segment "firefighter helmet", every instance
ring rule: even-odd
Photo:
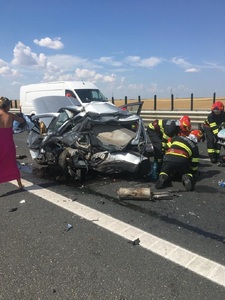
[[[214,112],[220,113],[224,111],[224,104],[220,101],[216,101],[212,106],[211,110]]]
[[[180,122],[186,121],[190,122],[191,121],[189,116],[187,115],[185,115],[180,118]]]
[[[191,129],[191,124],[189,120],[187,118],[185,119],[182,118],[183,120],[180,119],[180,131],[182,134],[187,135],[190,133]]]
[[[189,137],[191,138],[189,139],[196,140],[198,142],[200,142],[203,137],[203,132],[201,130],[197,129],[191,131]]]

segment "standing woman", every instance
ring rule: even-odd
[[[10,108],[10,100],[5,97],[0,97],[0,183],[7,182],[13,180],[17,180],[19,188],[24,188],[21,181],[20,172],[17,165],[16,158],[16,150],[13,137],[13,122],[14,120],[20,123],[24,123],[24,119],[20,117],[15,114],[9,112]]]

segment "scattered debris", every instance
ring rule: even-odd
[[[170,192],[166,191],[158,192],[152,192],[150,188],[120,188],[117,192],[118,195],[120,199],[133,200],[172,200],[174,195]]]
[[[9,212],[14,212],[19,208],[15,207],[10,209],[9,208]]]
[[[221,179],[221,180],[218,181],[218,185],[221,187],[225,187],[225,181]]]
[[[25,203],[25,200],[21,200],[20,203],[23,204]]]
[[[169,193],[171,192],[164,191],[162,192],[155,192],[151,194],[152,198],[152,200],[172,200],[174,195],[175,197],[176,195]]]
[[[118,192],[117,193],[120,199],[141,200],[150,200],[151,198],[151,193],[150,188],[119,188]]]
[[[138,238],[133,241],[127,241],[133,245],[139,245],[140,243],[140,239]]]
[[[67,231],[68,231],[74,227],[70,224],[67,224]]]
[[[23,159],[28,157],[25,155],[16,155],[16,159]]]

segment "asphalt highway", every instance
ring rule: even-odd
[[[83,184],[57,180],[53,174],[46,174],[41,168],[37,169],[31,159],[26,144],[26,133],[14,135],[18,155],[27,155],[26,159],[18,159],[25,190],[18,190],[13,182],[1,184],[0,197],[0,227],[1,231],[0,248],[0,299],[117,299],[121,300],[178,299],[224,299],[225,282],[225,189],[217,184],[220,179],[225,180],[225,167],[211,164],[207,156],[205,141],[199,144],[200,154],[200,174],[194,192],[186,192],[180,181],[176,181],[165,189],[173,195],[171,200],[119,200],[117,193],[120,187],[150,188],[152,192],[156,192],[153,182],[148,179],[129,178],[121,176],[107,176],[99,174],[91,174]]]

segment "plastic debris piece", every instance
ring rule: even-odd
[[[25,155],[16,155],[16,159],[23,159],[28,157]]]
[[[17,210],[19,208],[15,207],[13,209],[12,207],[9,211],[9,212],[13,212]]]
[[[167,192],[156,192],[152,194],[152,198],[155,200],[171,200],[173,199],[173,195],[171,193]]]
[[[219,186],[224,187],[225,187],[225,181],[223,180],[219,180],[218,183]]]
[[[20,202],[21,204],[25,203],[25,200],[21,200]]]
[[[67,231],[68,231],[74,227],[70,224],[67,224]]]
[[[140,239],[138,238],[133,241],[129,241],[129,243],[131,243],[133,245],[139,245],[140,243]]]

